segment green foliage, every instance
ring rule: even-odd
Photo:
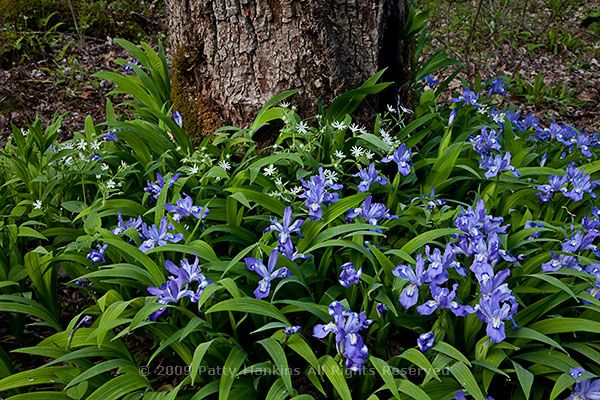
[[[550,202],[540,202],[538,194],[550,175],[563,175],[571,161],[596,180],[600,174],[597,149],[590,145],[591,157],[582,155],[580,147],[535,138],[544,128],[520,127],[521,120],[511,119],[500,95],[482,95],[490,89],[483,82],[475,89],[483,106],[457,101],[449,106],[437,103],[442,89],[422,91],[413,111],[392,110],[376,116],[368,129],[353,121],[352,114],[364,97],[385,88],[378,73],[359,88],[339,96],[323,114],[307,120],[281,101],[293,99],[294,91],[284,92],[266,104],[249,129],[223,128],[195,148],[173,118],[164,50],[119,41],[141,64],[131,66],[131,73],[102,72],[96,76],[115,83],[114,95],[126,95],[119,115],[108,100],[106,121],[97,125],[88,117],[84,130],[65,142],[57,142],[60,118],[44,130],[38,121],[26,130],[13,127],[13,135],[0,154],[0,307],[12,336],[40,338],[0,352],[0,393],[9,398],[135,399],[265,398],[269,399],[376,398],[452,399],[458,389],[475,398],[541,399],[562,396],[575,382],[569,368],[584,366],[587,380],[600,373],[600,306],[592,273],[566,268],[544,273],[540,267],[556,254],[569,254],[561,246],[597,202],[589,193],[578,202],[558,192]],[[502,218],[508,230],[499,233],[499,248],[507,252],[494,271],[510,270],[506,283],[516,301],[514,319],[518,328],[505,318],[504,340],[494,340],[476,313],[457,318],[447,307],[427,315],[401,305],[398,298],[411,284],[393,271],[398,264],[412,265],[435,249],[453,248],[467,233],[454,221],[482,199],[486,215]],[[336,299],[344,309],[365,313],[373,322],[359,331],[368,352],[362,374],[347,368],[349,341],[342,345],[332,334],[320,340],[313,336],[315,326],[332,322],[329,306]],[[253,257],[266,263],[273,249],[283,246],[277,232],[264,230],[284,216],[287,205],[300,220],[302,237],[288,236],[293,249],[310,256],[307,260],[274,253],[275,269],[286,268],[291,275],[271,280],[268,296],[254,298],[261,278],[251,267]],[[173,280],[165,266],[198,257],[206,287],[190,281],[187,292],[176,301],[160,300],[147,289]],[[470,139],[480,134],[483,126],[499,131],[497,140],[521,178],[506,170],[488,178]],[[339,200],[322,205],[322,218],[315,218],[303,195],[302,181],[319,174],[320,167],[326,180],[344,185]],[[475,308],[484,296],[481,282],[469,271],[462,277],[456,268],[445,268],[450,280],[459,284],[456,301]],[[146,228],[166,222],[180,237],[148,248],[149,230],[120,223],[139,216]],[[256,130],[278,119],[284,125],[273,147],[259,150],[252,139]],[[369,196],[397,218],[350,218],[349,212],[362,212]],[[356,173],[373,163],[386,180],[361,191]],[[413,154],[405,174],[395,162],[380,163],[403,143]],[[340,265],[351,261],[363,273],[355,284],[340,285]],[[195,206],[209,208],[209,214],[183,215],[169,207],[188,196]],[[82,296],[84,303],[68,313],[57,288]],[[418,337],[433,331],[435,342],[429,350],[416,348]],[[595,263],[593,248],[575,252],[582,266]],[[415,289],[422,305],[432,298],[425,285]],[[456,257],[468,270],[474,261],[457,251]],[[543,227],[525,227],[528,221],[543,222]],[[288,335],[282,330],[298,325],[299,331]],[[494,106],[504,111],[500,116],[487,112]],[[427,72],[447,63],[432,61]],[[159,173],[165,185],[153,186]],[[416,17],[411,34],[421,29]]]

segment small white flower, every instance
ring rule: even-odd
[[[278,105],[283,108],[288,108],[290,105],[290,103],[288,102],[282,102]]]
[[[190,175],[194,175],[199,173],[199,169],[198,165],[195,164],[190,168],[189,173]]]
[[[101,163],[101,167],[100,165],[101,170],[105,171],[109,170],[110,166],[104,163],[102,165]]]
[[[73,149],[73,144],[71,143],[65,143],[60,147],[63,149],[68,150]]]
[[[305,134],[307,133],[308,125],[303,121],[302,121],[296,125],[296,129],[298,133]]]
[[[334,155],[334,156],[340,160],[341,160],[347,157],[346,156],[343,152],[339,150],[335,150]]]
[[[343,122],[339,121],[334,121],[332,124],[333,129],[342,130],[346,129],[346,125]]]
[[[37,200],[33,202],[33,207],[34,209],[38,209],[38,210],[42,208],[42,202],[41,200]]]
[[[327,183],[334,183],[336,182],[338,178],[337,176],[337,172],[327,169],[324,170],[324,174]]]
[[[486,114],[488,111],[486,107],[482,107],[478,109],[477,112],[481,114]]]
[[[268,165],[270,166],[264,168],[263,170],[263,174],[266,176],[270,176],[274,175],[277,171],[277,168],[272,164]]]
[[[91,145],[90,146],[92,150],[99,150],[101,146],[101,143],[95,140],[91,143]]]
[[[359,133],[363,134],[367,134],[369,132],[365,129],[367,128],[362,127],[359,129]]]
[[[272,191],[272,192],[268,194],[271,197],[276,197],[274,198],[281,197],[282,197],[282,193],[281,193],[278,191]]]
[[[380,129],[381,138],[383,142],[389,146],[393,146],[394,142],[393,138],[384,130],[382,129]]]
[[[232,168],[229,162],[225,160],[221,160],[217,165],[226,171],[227,171]]]
[[[278,186],[282,186],[283,184],[281,177],[277,177],[274,182],[276,182],[274,183]]]
[[[289,190],[291,194],[296,195],[300,193],[303,189],[301,186],[294,186]]]
[[[492,118],[496,123],[500,124],[504,122],[505,114],[503,113],[499,113],[497,114],[492,116]]]
[[[178,152],[182,150],[182,147],[181,146],[177,146],[176,148],[176,152],[177,150]]]
[[[106,185],[108,189],[114,189],[116,186],[116,184],[114,180],[111,179],[107,181]]]
[[[122,169],[124,169],[128,167],[127,161],[126,163],[124,160],[121,160],[120,167]]]
[[[72,165],[73,163],[73,157],[71,156],[67,156],[69,157],[63,158],[63,160],[65,165],[68,166]]]
[[[399,106],[402,112],[405,113],[409,114],[413,114],[413,111],[401,105]]]
[[[374,156],[375,154],[372,152],[368,150],[365,153],[366,158],[369,160],[371,160]]]
[[[101,175],[100,174],[96,174],[95,177],[97,180],[101,179]]]
[[[388,112],[392,113],[396,113],[396,111],[393,107],[392,105],[388,104],[387,107]]]
[[[356,132],[360,131],[361,127],[354,123],[350,125],[349,128],[350,129],[352,133],[356,133]]]
[[[82,140],[79,140],[76,146],[77,149],[80,150],[85,150],[87,147],[87,143],[84,139],[80,139]]]
[[[353,146],[351,149],[351,154],[356,158],[362,156],[364,151],[362,147],[358,146]]]

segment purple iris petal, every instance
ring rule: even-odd
[[[101,263],[105,261],[104,254],[108,246],[108,243],[105,243],[102,247],[99,243],[96,248],[96,249],[87,254],[86,258],[94,263]]]
[[[139,249],[144,252],[145,252],[155,247],[164,245],[170,242],[172,243],[176,243],[184,239],[184,234],[174,233],[175,229],[172,224],[167,222],[166,216],[161,219],[159,226],[153,225],[149,227],[144,223],[142,225],[142,231],[143,241]]]
[[[285,278],[291,274],[287,268],[283,267],[275,270],[279,253],[277,249],[274,249],[270,254],[267,266],[263,264],[262,260],[250,257],[246,258],[245,262],[249,270],[257,273],[262,278],[259,282],[257,287],[253,293],[256,299],[260,299],[267,298],[270,292],[271,281],[278,278]]]
[[[355,177],[360,177],[361,181],[358,186],[359,192],[365,192],[369,190],[370,186],[374,183],[379,183],[380,185],[384,185],[388,182],[386,178],[379,175],[378,171],[376,171],[374,163],[371,163],[368,168],[361,168],[358,173],[353,175]]]
[[[362,269],[360,268],[356,270],[352,262],[348,262],[340,265],[341,271],[339,279],[339,283],[346,288],[350,287],[352,285],[357,284],[360,280],[362,273]]]
[[[322,168],[318,169],[319,174],[310,177],[308,181],[300,179],[301,184],[305,189],[304,193],[300,194],[298,197],[306,199],[305,204],[308,209],[309,218],[312,220],[320,220],[322,217],[322,205],[328,206],[333,203],[338,201],[340,197],[338,192],[329,192],[328,189],[337,190],[342,189],[342,185],[336,184],[325,176]]]
[[[207,207],[201,207],[193,204],[193,201],[190,196],[184,194],[184,197],[177,200],[176,205],[168,204],[170,203],[165,204],[165,209],[169,212],[174,212],[173,218],[175,221],[179,221],[183,218],[188,216],[192,216],[198,219],[204,218],[208,215],[209,211]]]
[[[293,244],[291,239],[291,235],[296,234],[300,239],[302,237],[300,229],[306,220],[299,220],[293,221],[292,216],[292,208],[288,206],[284,211],[284,215],[281,224],[277,219],[271,218],[271,225],[264,230],[264,232],[275,231],[279,232],[278,235],[278,247],[280,252],[292,261],[299,258],[306,258],[306,256],[298,253],[297,250]]]
[[[398,171],[404,176],[409,175],[411,170],[411,164],[410,159],[412,155],[412,151],[406,149],[406,144],[401,144],[393,153],[391,156],[385,157],[380,161],[384,163],[388,163],[392,161],[396,162],[398,167]]]
[[[435,340],[434,333],[432,332],[426,332],[428,333],[421,334],[417,340],[417,343],[419,348],[421,352],[424,352],[430,349],[433,345]]]
[[[328,310],[333,321],[326,324],[319,324],[313,327],[313,336],[319,338],[324,338],[330,333],[335,334],[336,346],[338,352],[344,356],[346,360],[346,368],[355,371],[360,371],[363,367],[368,357],[368,350],[363,341],[362,337],[358,332],[369,327],[372,321],[367,318],[364,312],[356,313],[349,310],[344,310],[343,306],[339,301],[334,301],[329,305]]]

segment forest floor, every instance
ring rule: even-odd
[[[510,84],[511,101],[526,112],[533,112],[545,122],[555,120],[571,124],[583,131],[596,133],[600,128],[600,1],[577,0],[416,0],[418,7],[430,9],[429,30],[432,38],[428,54],[443,47],[451,57],[460,61],[463,66],[461,72],[450,86],[456,92],[462,85],[462,79],[472,84],[480,77],[484,79],[504,76]],[[442,72],[442,78],[450,75],[450,70]]]
[[[430,8],[430,32],[432,36],[429,52],[443,47],[453,57],[462,62],[462,71],[450,87],[455,91],[462,85],[461,78],[472,84],[480,75],[484,78],[506,76],[511,83],[511,100],[526,111],[533,112],[547,121],[554,120],[568,122],[585,131],[597,131],[600,127],[599,107],[600,101],[600,32],[595,33],[584,25],[585,17],[600,6],[600,2],[584,0],[473,0],[462,1],[442,0],[417,0],[417,6]],[[0,60],[0,138],[9,135],[11,123],[22,126],[39,116],[45,124],[57,114],[65,114],[63,130],[66,134],[83,129],[84,116],[91,115],[96,122],[104,118],[105,95],[111,89],[91,76],[95,72],[119,68],[113,60],[127,56],[109,37],[85,37],[83,41],[75,33],[41,32],[34,42],[30,39],[36,32],[17,32],[16,37],[34,44],[41,43],[41,51],[34,55],[21,52],[12,59]],[[159,23],[145,26],[141,39],[155,43],[162,29]],[[161,21],[163,16],[158,14],[154,20]]]

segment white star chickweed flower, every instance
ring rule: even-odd
[[[339,121],[334,121],[331,126],[335,129],[339,130],[343,130],[346,129],[346,126],[343,122]]]
[[[33,202],[33,208],[39,210],[42,208],[42,202],[41,200],[37,200]]]
[[[114,180],[111,179],[107,181],[106,185],[108,189],[114,189],[116,186],[116,184]]]
[[[302,193],[303,188],[300,186],[294,186],[288,191],[293,195],[298,195],[301,191]]]
[[[90,144],[90,148],[93,150],[99,150],[101,146],[101,143],[95,140]]]
[[[354,133],[359,132],[361,129],[361,127],[354,123],[350,125],[349,128],[353,134]]]
[[[363,155],[364,150],[362,147],[358,146],[353,146],[351,149],[351,154],[356,158],[357,158]]]
[[[374,156],[375,154],[372,152],[368,150],[365,153],[365,157],[369,160],[371,160]]]
[[[296,129],[298,133],[305,134],[307,133],[308,125],[303,121],[302,121],[296,125]]]
[[[413,111],[401,105],[399,106],[401,111],[403,112],[401,113],[409,114],[413,114]]]
[[[263,174],[266,176],[270,176],[274,175],[277,171],[277,168],[272,164],[268,165],[270,166],[264,168],[263,170]]]
[[[327,181],[325,182],[330,183],[334,183],[336,182],[338,178],[337,176],[337,172],[327,169],[324,170],[324,175]]]
[[[229,162],[225,160],[221,160],[218,164],[218,166],[225,170],[225,171],[229,171],[230,168],[231,170],[231,166]]]
[[[100,166],[101,170],[106,171],[110,169],[109,165],[104,163]]]
[[[189,173],[190,175],[194,175],[199,173],[199,168],[197,164],[194,164],[191,168],[190,166]]]
[[[339,150],[335,150],[334,155],[334,156],[340,160],[341,160],[347,157],[346,156],[343,152]]]
[[[85,150],[87,147],[87,142],[83,139],[82,139],[76,144],[76,148],[79,150]]]

